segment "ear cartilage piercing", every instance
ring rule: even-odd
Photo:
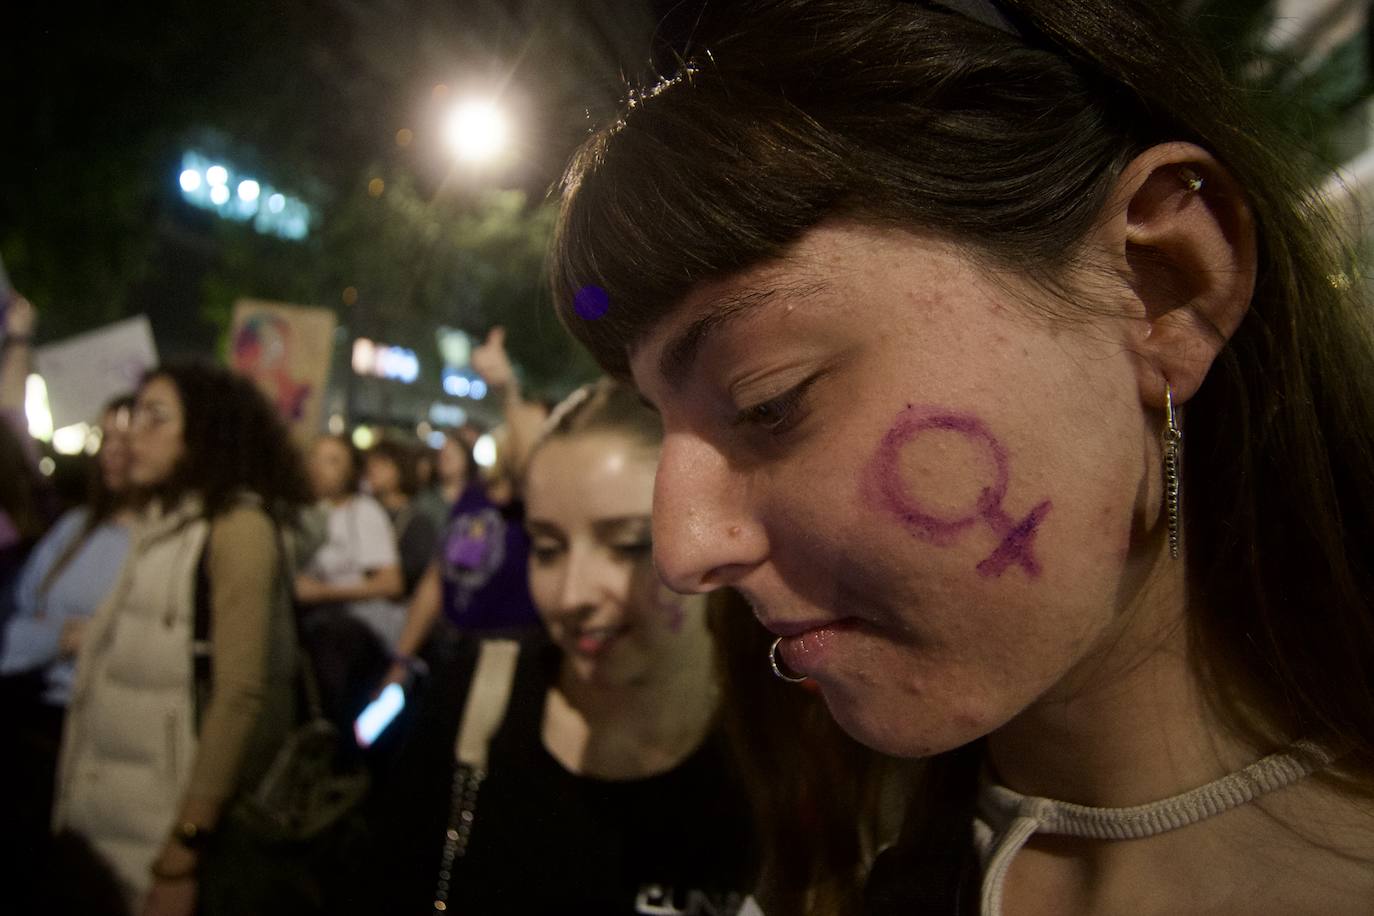
[[[1196,172],[1193,169],[1184,167],[1180,173],[1183,182],[1190,192],[1198,192],[1204,187],[1204,179]]]

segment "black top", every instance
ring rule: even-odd
[[[974,916],[978,911],[982,876],[972,828],[976,808],[977,778],[984,751],[981,740],[929,760],[915,808],[924,813],[916,818],[910,809],[899,840],[878,856],[869,873],[865,888],[863,916],[906,916],[917,913],[927,916]]]
[[[911,844],[899,844],[882,852],[872,866],[865,885],[863,916],[909,916],[916,913],[925,916],[975,916],[979,907],[981,876],[978,859],[970,837],[957,834],[950,836],[946,851],[939,853],[911,848]]]
[[[558,669],[559,651],[542,638],[523,640],[509,708],[490,748],[487,777],[479,789],[465,855],[453,862],[446,912],[463,916],[518,916],[522,914],[697,914],[701,916],[734,916],[752,886],[754,852],[747,802],[729,767],[722,739],[715,733],[683,763],[669,772],[638,780],[608,781],[571,774],[545,749],[541,735],[545,697]],[[385,912],[403,914],[432,914],[449,816],[455,766],[453,747],[479,643],[466,638],[438,668],[393,777],[380,853],[384,858]]]

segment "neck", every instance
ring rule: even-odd
[[[1093,806],[1119,807],[1149,803],[1192,789],[1239,769],[1273,749],[1253,747],[1231,735],[1208,707],[1201,681],[1191,660],[1183,563],[1163,557],[1153,564],[1135,600],[1114,615],[1119,622],[1055,689],[989,738],[989,757],[999,780],[1017,792]]]
[[[378,501],[387,509],[393,511],[398,511],[404,508],[410,501],[408,496],[400,490],[382,494],[377,494]]]
[[[453,503],[457,501],[461,494],[464,487],[463,481],[442,482],[440,486],[440,492],[443,499],[446,503]]]
[[[563,726],[555,726],[556,710],[546,720],[546,740],[563,763],[576,772],[608,778],[637,778],[663,772],[677,765],[699,746],[710,729],[718,704],[718,690],[712,675],[709,636],[703,635],[704,653],[685,650],[653,675],[631,684],[611,686],[597,684],[578,677],[565,659],[556,687],[550,690],[551,707],[566,706]]]
[[[1210,709],[1190,656],[1183,563],[1166,559],[1153,566],[1141,598],[1116,614],[1121,623],[1051,693],[988,738],[988,752],[995,778],[1016,792],[1095,807],[1119,808],[1149,804],[1198,788],[1244,768],[1300,735],[1256,746],[1239,739]],[[1124,842],[1042,834],[1032,836],[1006,871],[1006,900],[1053,900],[1055,914],[1140,912],[1141,887],[1149,887],[1150,912],[1220,912],[1273,916],[1298,912],[1365,913],[1374,890],[1369,864],[1374,821],[1366,808],[1308,778],[1182,828]]]

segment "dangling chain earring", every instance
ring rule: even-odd
[[[1172,398],[1171,386],[1166,383],[1166,426],[1164,448],[1164,476],[1169,548],[1171,558],[1177,559],[1180,554],[1181,519],[1180,512],[1182,432]]]
[[[780,662],[777,650],[783,637],[777,637],[770,646],[769,655],[769,661],[772,671],[778,678],[791,683],[801,683],[808,680],[808,676],[798,676],[786,671]]]

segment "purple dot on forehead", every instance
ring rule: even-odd
[[[578,290],[574,297],[574,309],[579,316],[586,320],[597,320],[604,316],[609,310],[610,305],[608,295],[604,289],[595,285],[587,285]]]

